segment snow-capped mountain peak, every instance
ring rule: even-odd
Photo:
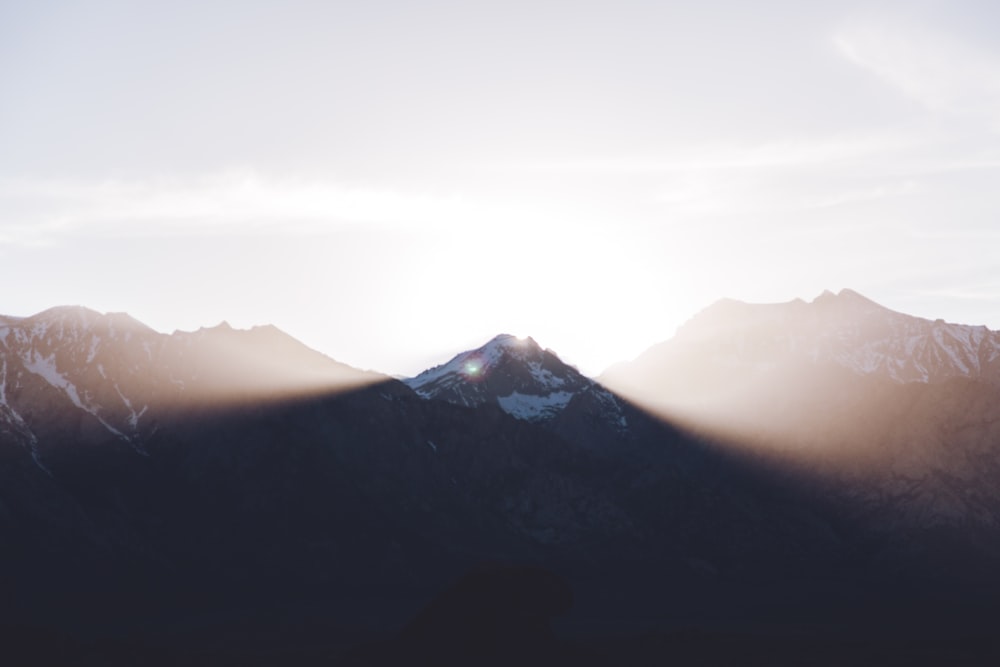
[[[521,338],[508,334],[500,334],[492,339],[482,347],[462,355],[461,371],[469,378],[483,377],[496,367],[506,358],[515,359],[527,362],[536,359],[544,352],[532,338]]]
[[[544,422],[554,417],[564,410],[576,396],[593,393],[613,414],[617,424],[621,417],[621,408],[616,398],[595,382],[561,360],[552,350],[544,349],[533,339],[500,334],[479,348],[459,353],[448,362],[403,381],[422,397],[467,406],[494,404],[509,414],[522,420]]]
[[[554,353],[544,350],[530,337],[521,338],[508,334],[500,334],[479,348],[460,353],[444,364],[432,368],[404,382],[422,396],[440,398],[441,394],[453,389],[459,390],[453,402],[470,405],[482,403],[470,394],[470,387],[488,380],[492,383],[513,384],[512,389],[523,388],[524,381],[530,381],[532,390],[553,390],[563,387],[566,383],[564,368],[570,368],[562,363]],[[512,378],[509,372],[511,366],[518,366],[520,370],[526,370],[529,378]]]

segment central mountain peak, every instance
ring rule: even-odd
[[[489,401],[490,397],[508,396],[517,392],[535,395],[549,394],[558,389],[581,386],[587,379],[574,369],[561,361],[552,351],[544,350],[531,338],[521,338],[508,334],[500,334],[479,348],[460,353],[444,364],[430,369],[405,382],[424,398],[435,398],[462,405],[479,405]]]
[[[500,334],[479,348],[460,353],[444,364],[430,369],[404,382],[423,397],[471,407],[492,403],[516,418],[531,421],[546,421],[556,416],[579,394],[608,393],[603,388],[560,359],[553,351],[541,347],[531,338],[521,338],[508,334]]]
[[[836,308],[849,313],[874,312],[888,312],[888,309],[857,292],[846,287],[836,294],[826,290],[810,303],[815,307],[825,307]]]

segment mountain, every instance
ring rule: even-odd
[[[923,413],[905,418],[901,414],[919,395],[961,391],[968,385],[988,396],[1000,389],[1000,334],[983,327],[933,321],[892,311],[847,288],[836,295],[827,291],[810,302],[799,300],[775,304],[751,304],[725,299],[708,307],[677,330],[676,336],[649,349],[631,362],[615,365],[599,378],[603,384],[647,409],[716,431],[777,442],[814,441],[821,432],[836,438],[851,431],[856,442],[813,448],[817,453],[867,450],[867,456],[886,448],[870,444],[871,437],[854,432],[864,425],[895,414],[896,422],[882,424],[884,432],[905,430],[906,423],[923,422]],[[928,435],[937,428],[925,423]],[[992,415],[978,415],[986,422]]]
[[[913,567],[929,577],[946,570],[973,580],[984,575],[1000,555],[1000,406],[1000,334],[983,327],[933,321],[894,312],[848,289],[835,295],[827,291],[809,303],[799,300],[777,304],[749,304],[727,299],[713,304],[680,328],[674,338],[652,347],[633,361],[607,370],[600,381],[651,411],[684,421],[690,428],[795,468],[838,507],[837,515],[862,528],[885,562],[892,562],[898,573]],[[912,539],[917,533],[936,536],[926,542]]]
[[[364,608],[383,626],[467,568],[483,562],[527,563],[557,569],[584,595],[575,608],[579,623],[610,624],[609,602],[625,591],[632,607],[612,615],[621,624],[661,606],[669,589],[675,592],[669,608],[696,608],[701,615],[723,592],[712,582],[723,573],[783,571],[794,579],[848,555],[823,527],[825,520],[784,491],[761,493],[762,474],[721,456],[713,448],[641,413],[532,342],[501,337],[421,377],[418,393],[403,383],[345,367],[267,327],[238,332],[225,325],[192,333],[158,334],[125,315],[104,315],[80,308],[59,308],[28,318],[3,320],[3,427],[0,431],[0,541],[12,547],[0,553],[1,618],[92,633],[94,627],[138,627],[152,633],[164,622],[190,624],[192,607],[228,619],[249,603],[268,609],[320,599],[322,612],[346,625]],[[752,596],[753,587],[727,586],[726,590]],[[538,400],[546,409],[520,411]]]
[[[554,351],[542,348],[530,337],[522,339],[502,333],[479,348],[460,353],[446,363],[428,370],[403,382],[423,398],[467,407],[494,406],[517,419],[537,423],[583,446],[600,449],[649,429],[648,417],[638,413],[626,402],[560,359]]]
[[[903,478],[829,478],[728,442],[697,436],[653,416],[528,340],[502,336],[405,382],[343,366],[269,326],[240,332],[228,326],[162,335],[125,315],[62,307],[27,318],[2,318],[0,341],[0,620],[18,646],[87,646],[110,640],[130,648],[118,662],[96,658],[92,664],[185,663],[195,654],[209,663],[247,664],[247,653],[285,663],[311,646],[335,647],[315,662],[325,664],[359,637],[401,629],[399,651],[422,651],[469,626],[475,633],[520,632],[551,655],[565,655],[532,604],[565,611],[570,588],[574,602],[564,623],[586,640],[659,628],[822,627],[850,635],[875,622],[908,637],[931,626],[937,634],[978,627],[979,602],[1000,589],[990,567],[998,552],[994,496],[980,489],[990,462],[981,432],[948,430],[953,461],[982,457],[969,496],[954,481],[913,483],[942,472],[935,459],[904,458]],[[867,417],[833,425],[838,438],[857,439],[856,448],[900,447],[918,420],[883,409],[884,420],[867,430]],[[971,386],[954,401],[937,403],[938,394],[908,394],[901,405],[936,409],[920,426],[933,432],[970,406],[986,411],[992,395],[976,400]],[[839,409],[862,410],[855,373],[843,369]],[[863,376],[883,393],[938,387]],[[489,597],[518,618],[492,619]],[[445,599],[416,613],[442,590]],[[489,663],[464,652],[462,660]]]
[[[827,291],[808,303],[799,299],[779,304],[750,304],[729,299],[719,300],[683,325],[672,339],[652,347],[631,362],[611,367],[600,379],[604,384],[646,404],[685,404],[720,397],[735,390],[731,381],[744,382],[748,376],[780,378],[784,373],[823,372],[840,369],[854,375],[879,378],[902,384],[914,382],[935,383],[962,377],[1000,386],[1000,334],[983,327],[933,321],[892,311],[847,288],[836,294]]]
[[[71,439],[86,443],[110,441],[126,444],[143,454],[146,437],[155,430],[156,419],[176,410],[195,410],[214,405],[273,400],[317,392],[336,392],[384,380],[384,376],[351,368],[310,349],[271,325],[244,331],[233,330],[226,322],[214,328],[163,335],[123,313],[102,314],[82,307],[57,307],[27,318],[0,317],[0,432],[30,449],[36,462],[44,468],[45,448],[53,442]]]

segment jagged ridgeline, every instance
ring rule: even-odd
[[[227,326],[163,335],[124,315],[61,307],[27,318],[0,317],[0,569],[5,623],[64,637],[112,637],[149,647],[239,628],[246,634],[260,622],[285,639],[323,619],[321,635],[335,653],[373,632],[389,635],[416,617],[406,641],[425,648],[428,640],[412,627],[441,628],[466,615],[460,611],[416,613],[442,590],[464,599],[480,590],[496,592],[523,586],[505,567],[554,590],[566,632],[592,638],[691,628],[824,628],[859,636],[876,621],[902,636],[975,630],[993,620],[1000,550],[1000,469],[997,465],[997,334],[986,329],[912,319],[847,291],[806,302],[759,306],[724,300],[698,315],[671,340],[594,381],[531,340],[503,335],[404,382],[352,368],[309,349],[271,326],[239,332]],[[535,621],[508,624],[534,632]]]

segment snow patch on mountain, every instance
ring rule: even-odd
[[[41,377],[51,385],[63,391],[77,407],[87,409],[82,402],[75,386],[70,382],[57,370],[54,353],[44,358],[34,350],[24,361],[25,369]]]
[[[134,432],[137,428],[139,419],[146,413],[148,406],[144,406],[138,413],[134,408],[131,402],[122,392],[117,383],[114,383],[114,388],[124,404],[130,413],[128,421]]]
[[[96,357],[97,353],[100,343],[100,339],[96,335],[92,335],[90,349],[89,347],[86,363],[91,364]]]
[[[430,398],[441,389],[476,380],[485,376],[508,354],[516,358],[523,356],[529,344],[537,346],[531,339],[523,340],[508,334],[500,334],[480,348],[460,353],[446,363],[427,370],[412,378],[402,381],[424,398]]]
[[[553,390],[565,386],[566,382],[565,378],[559,377],[549,370],[542,368],[539,362],[534,360],[526,362],[526,367],[532,378],[540,388]]]
[[[550,417],[562,410],[569,402],[575,394],[571,392],[564,392],[560,391],[545,395],[522,394],[516,391],[507,396],[497,397],[497,402],[504,411],[520,420],[535,421]]]
[[[75,406],[91,415],[110,433],[131,445],[136,451],[143,455],[147,454],[137,439],[131,438],[111,424],[100,415],[97,407],[89,405],[82,400],[76,386],[60,373],[57,368],[54,353],[43,357],[34,350],[23,360],[25,369],[34,374],[44,379],[47,383],[63,392]],[[138,417],[133,410],[132,415],[137,423]]]

